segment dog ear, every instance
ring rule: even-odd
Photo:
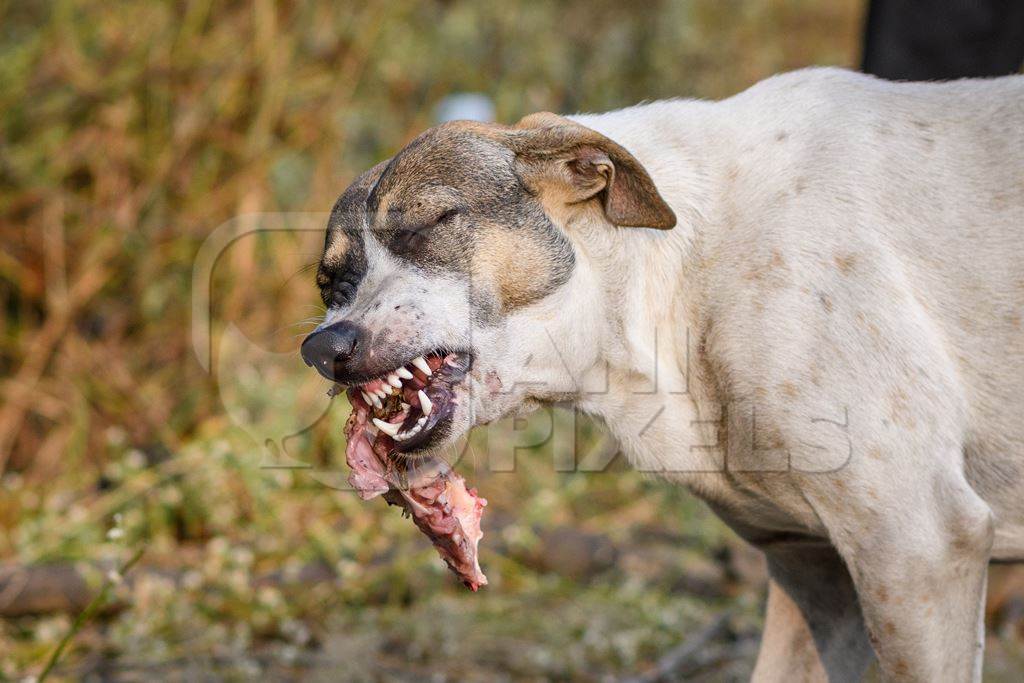
[[[553,190],[567,204],[579,203],[601,194],[606,217],[613,225],[667,229],[674,227],[677,221],[674,213],[661,196],[649,175],[637,159],[624,148],[598,132],[560,116],[547,112],[542,112],[525,117],[510,129],[510,143],[523,169],[526,182],[541,190]]]

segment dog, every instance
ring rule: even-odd
[[[754,681],[859,680],[874,657],[887,681],[979,681],[983,659],[986,576],[989,562],[1024,558],[1024,76],[934,83],[893,83],[830,67],[775,76],[723,101],[670,100],[594,115],[531,114],[513,126],[453,121],[428,130],[393,157],[362,175],[341,196],[331,213],[316,280],[327,308],[324,321],[303,343],[302,356],[330,380],[351,385],[387,376],[431,354],[454,354],[469,370],[452,383],[440,417],[396,446],[410,458],[440,453],[473,426],[561,401],[604,420],[633,465],[687,486],[767,558],[770,580],[764,636],[753,674]]]

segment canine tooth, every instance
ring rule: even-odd
[[[397,377],[395,373],[392,373],[387,376],[387,383],[399,390],[402,386],[401,380]]]
[[[429,415],[432,410],[432,403],[423,390],[418,390],[418,396],[421,410],[425,416]]]
[[[384,406],[380,398],[376,394],[372,394],[373,404],[376,408],[380,409]]]
[[[398,377],[406,380],[413,379],[413,374],[409,370],[404,367],[400,367],[394,372]]]
[[[373,418],[372,422],[382,431],[394,438],[399,432],[399,425],[386,422],[378,418]]]
[[[361,391],[361,395],[364,401],[367,405],[372,405],[375,403],[374,402],[366,391]]]
[[[413,365],[420,370],[428,377],[429,377],[433,374],[428,364],[425,359],[421,356],[414,359],[412,362]]]

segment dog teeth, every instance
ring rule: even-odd
[[[432,376],[432,372],[426,360],[422,357],[417,357],[412,361],[412,365],[413,365],[424,373],[428,377]]]
[[[400,425],[386,422],[378,418],[373,418],[372,423],[382,431],[392,437],[396,437],[399,431]]]
[[[364,390],[361,390],[361,396],[368,406],[372,406],[378,408],[382,408],[382,403],[376,392],[372,390],[368,392]]]
[[[419,390],[418,395],[420,406],[424,416],[426,416],[430,414],[432,410],[432,403],[423,390]]]
[[[402,385],[401,379],[394,373],[392,373],[387,376],[386,380],[388,384],[397,389],[401,389]]]
[[[417,435],[422,429],[427,418],[423,417],[417,421],[414,427],[398,434],[393,438],[398,441],[402,441],[407,440]]]
[[[386,399],[388,395],[389,391],[384,389],[383,385],[375,390],[375,395],[380,399]]]
[[[400,408],[401,412],[408,412],[411,406],[407,403],[403,401],[401,402],[400,403]]]
[[[400,367],[394,372],[398,377],[406,380],[413,379],[413,374],[409,370],[404,367]]]

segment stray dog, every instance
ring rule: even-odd
[[[396,449],[413,457],[438,453],[473,426],[562,400],[604,420],[634,465],[686,485],[767,557],[771,577],[765,633],[753,676],[756,681],[857,680],[875,655],[887,680],[980,681],[984,638],[983,609],[988,561],[1024,558],[1024,76],[939,83],[891,83],[836,69],[811,69],[773,77],[723,102],[663,101],[598,115],[533,114],[512,127],[459,121],[435,127],[357,179],[333,208],[317,278],[328,313],[303,345],[302,356],[330,380],[353,386],[444,355],[461,363],[431,421],[396,437]]]

